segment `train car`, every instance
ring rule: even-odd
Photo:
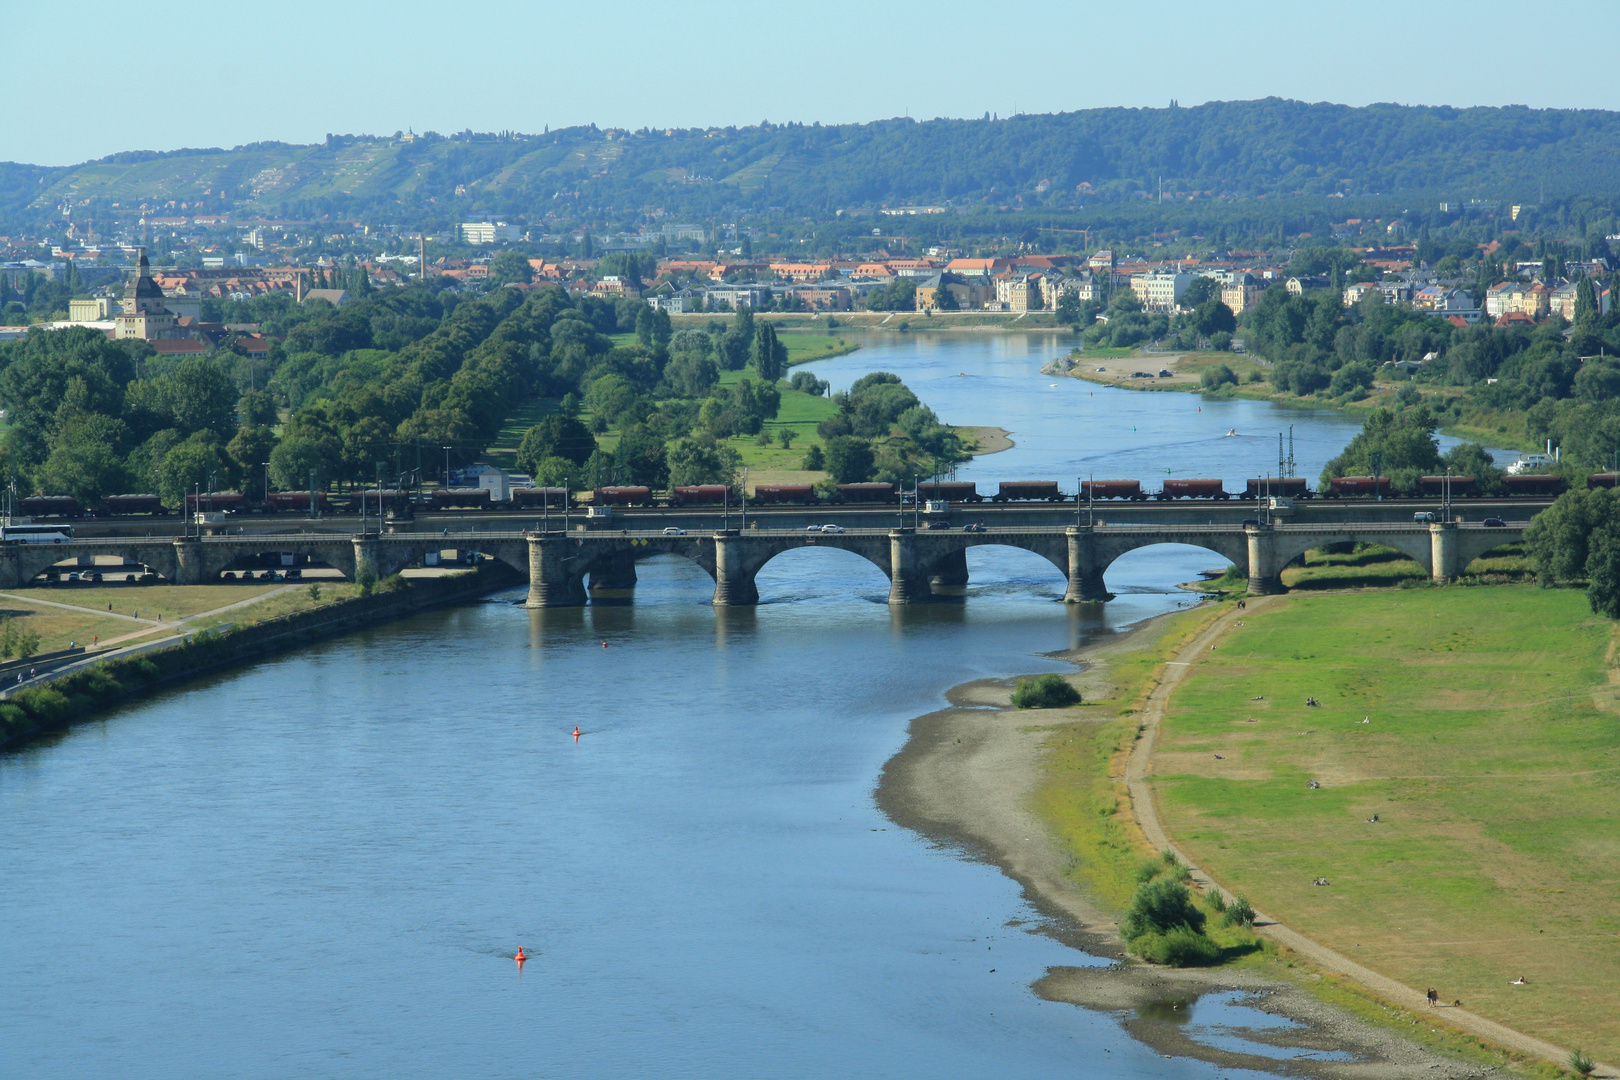
[[[997,495],[992,496],[992,501],[998,503],[1013,501],[1037,501],[1058,502],[1066,500],[1056,481],[1004,481],[999,484]]]
[[[760,484],[755,487],[752,498],[754,502],[768,504],[799,504],[808,505],[813,504],[818,501],[812,484]]]
[[[594,488],[594,503],[598,506],[648,506],[652,504],[651,489],[644,486],[617,486]]]
[[[1160,500],[1172,500],[1182,498],[1224,500],[1231,496],[1224,490],[1223,481],[1219,479],[1165,479],[1162,491],[1156,496]]]
[[[512,503],[518,509],[539,508],[552,508],[561,509],[567,506],[572,506],[571,494],[566,487],[513,488],[512,493]]]
[[[231,491],[199,493],[185,496],[185,504],[187,512],[237,512],[248,508],[248,502],[242,493]]]
[[[710,505],[722,505],[739,501],[736,496],[727,485],[715,484],[695,485],[676,486],[672,488],[669,500],[669,506]]]
[[[121,516],[145,514],[159,516],[166,513],[159,496],[155,494],[121,494],[104,496],[101,500],[97,512],[98,516]]]
[[[979,503],[983,501],[983,497],[978,494],[975,483],[968,481],[933,481],[918,483],[917,488],[917,498],[927,501],[945,500],[955,502]]]
[[[83,512],[76,499],[70,496],[45,496],[37,495],[23,498],[19,503],[19,513],[29,517],[79,517]]]
[[[1313,495],[1304,477],[1273,477],[1271,478],[1250,478],[1245,481],[1245,490],[1240,498],[1252,500],[1269,497],[1276,497],[1298,499],[1308,499]]]
[[[1556,474],[1525,474],[1515,475],[1510,474],[1502,476],[1502,487],[1504,494],[1511,496],[1548,496],[1562,494],[1567,488],[1567,482],[1563,476]]]
[[[1620,473],[1612,472],[1590,474],[1587,478],[1587,487],[1592,488],[1614,488],[1620,485]]]
[[[1427,496],[1443,497],[1447,494],[1448,484],[1450,496],[1456,498],[1470,498],[1479,495],[1479,486],[1476,478],[1468,475],[1447,477],[1438,475],[1420,477],[1420,491]]]
[[[430,507],[435,510],[453,509],[489,509],[491,502],[491,491],[486,488],[442,488],[433,491],[430,496]]]
[[[1333,478],[1325,494],[1328,498],[1389,496],[1391,492],[1389,477],[1353,476]]]
[[[1116,480],[1081,480],[1079,500],[1127,499],[1133,501],[1143,501],[1146,497],[1139,480],[1114,479]]]
[[[353,492],[350,497],[349,512],[373,514],[378,512],[402,514],[411,510],[411,500],[409,491],[397,489],[374,489]]]
[[[841,503],[863,503],[894,502],[896,495],[895,484],[871,482],[869,483],[837,484],[834,501]]]
[[[267,512],[299,512],[307,514],[311,511],[311,497],[308,491],[284,491],[268,493],[264,504]],[[323,492],[315,492],[314,508],[320,513],[331,513],[331,506],[327,494]]]

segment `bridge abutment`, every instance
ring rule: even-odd
[[[564,537],[532,536],[528,539],[529,559],[529,594],[526,606],[533,608],[583,606],[586,601],[586,593],[583,583],[583,574],[570,572],[569,563],[577,560],[577,551]]]
[[[754,570],[747,558],[747,540],[734,533],[717,533],[714,538],[715,570],[716,583],[713,604],[720,607],[752,606],[757,604],[759,599]]]

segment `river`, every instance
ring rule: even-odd
[[[1097,963],[1037,932],[1039,919],[999,871],[892,826],[872,805],[877,772],[903,742],[908,718],[941,705],[946,688],[969,679],[1058,668],[1042,655],[1192,601],[1173,586],[1222,561],[1196,549],[1165,547],[1120,560],[1107,582],[1121,596],[1096,615],[1059,604],[1064,582],[1046,562],[1016,549],[973,548],[967,603],[890,611],[882,576],[861,558],[829,549],[789,552],[761,571],[759,609],[711,609],[712,584],[695,566],[672,558],[643,565],[634,605],[530,613],[517,592],[324,643],[150,698],[0,760],[0,1075],[35,1077],[774,1077],[1215,1077],[1239,1073],[1148,1051],[1107,1016],[1038,1000],[1028,988],[1050,965]],[[1002,425],[1018,445],[962,468],[971,479],[1262,474],[1276,465],[1276,431],[1293,424],[1301,475],[1315,476],[1358,426],[1334,413],[1109,389],[1037,374],[1060,349],[1048,336],[892,338],[811,369],[841,387],[873,368],[896,371],[949,422]]]

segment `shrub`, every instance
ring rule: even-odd
[[[1236,375],[1228,365],[1222,363],[1204,372],[1201,377],[1201,385],[1206,390],[1215,390],[1226,385],[1237,385],[1238,379]]]
[[[377,579],[376,569],[369,559],[362,559],[356,568],[355,579],[359,595],[363,597],[369,596],[376,587]]]
[[[1143,884],[1152,880],[1158,876],[1163,867],[1161,861],[1154,859],[1143,859],[1137,869],[1136,879],[1139,884]]]
[[[1569,1060],[1569,1067],[1580,1076],[1587,1077],[1591,1075],[1595,1068],[1595,1062],[1581,1049],[1577,1048],[1570,1053]]]
[[[1227,909],[1226,901],[1223,893],[1217,889],[1210,891],[1207,898],[1210,905],[1213,910],[1218,913],[1224,913]]]
[[[1239,926],[1252,927],[1256,914],[1252,906],[1245,896],[1240,894],[1224,909],[1224,921],[1230,926]]]
[[[1179,926],[1197,932],[1202,932],[1206,916],[1193,903],[1188,889],[1180,882],[1158,878],[1138,886],[1121,928],[1128,942],[1149,933],[1163,935]]]
[[[1082,695],[1061,676],[1054,673],[1017,681],[1012,697],[1012,704],[1018,709],[1047,708],[1058,708],[1081,704]]]
[[[1131,950],[1150,962],[1181,968],[1213,965],[1221,960],[1221,951],[1218,945],[1204,933],[1183,926],[1173,928],[1164,934],[1154,933],[1143,935],[1131,942]]]
[[[807,450],[801,463],[801,468],[808,471],[820,471],[825,469],[826,464],[823,448],[818,444],[812,444]]]
[[[1227,331],[1217,331],[1210,335],[1210,347],[1215,351],[1225,352],[1230,351],[1233,335]]]

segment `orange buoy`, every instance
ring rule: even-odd
[[[601,647],[605,649],[609,647],[609,643],[604,640],[601,643]]]
[[[514,958],[517,963],[522,964],[527,958],[521,946],[520,946]]]
[[[576,725],[573,732],[573,737],[576,742],[578,741],[581,735],[580,728]]]

